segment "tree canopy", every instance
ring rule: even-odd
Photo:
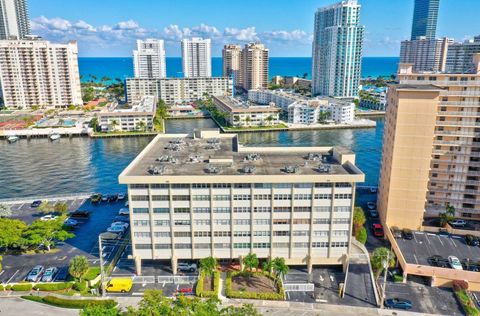
[[[12,248],[16,248],[20,247],[24,244],[23,239],[23,232],[27,229],[27,225],[22,221],[16,219],[0,218],[0,246],[5,248],[7,250]]]
[[[81,281],[83,277],[87,272],[89,268],[89,264],[87,258],[84,256],[74,256],[76,257],[72,258],[69,264],[69,273],[75,278]]]
[[[384,264],[387,260],[388,258],[388,267],[394,267],[396,262],[396,257],[394,253],[388,248],[384,247],[379,247],[374,250],[371,256],[371,262],[372,268],[374,271],[377,279],[384,270]]]

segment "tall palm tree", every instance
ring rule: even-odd
[[[118,125],[118,121],[115,119],[114,119],[110,121],[110,125],[112,126],[112,130],[116,130],[116,126]]]
[[[249,270],[251,274],[253,271],[253,269],[258,267],[259,261],[257,255],[254,253],[248,253],[243,259],[243,263],[245,267],[245,269]]]

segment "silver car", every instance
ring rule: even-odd
[[[41,280],[43,282],[51,282],[53,281],[56,274],[57,274],[58,270],[56,267],[48,267],[50,268],[46,269]]]
[[[30,271],[26,278],[26,281],[34,282],[38,282],[41,278],[42,276],[44,271],[44,267],[39,265],[37,265]]]

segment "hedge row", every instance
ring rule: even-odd
[[[480,315],[480,311],[476,308],[475,304],[471,299],[467,290],[463,289],[461,289],[454,291],[454,292],[462,307],[464,311],[467,316],[476,316]]]
[[[277,281],[278,293],[272,292],[257,292],[235,291],[232,288],[232,278],[237,275],[243,275],[243,272],[228,272],[225,284],[225,293],[227,297],[234,298],[250,299],[273,300],[284,300],[284,290],[282,281],[279,278]],[[273,279],[270,275],[257,272],[252,275],[263,275]]]
[[[82,309],[88,306],[96,305],[100,306],[111,307],[116,306],[117,303],[112,299],[104,300],[73,300],[60,298],[53,296],[40,297],[31,295],[29,296],[21,296],[25,299],[43,303],[54,306],[58,307],[76,309]]]
[[[36,284],[33,288],[34,290],[47,291],[57,291],[64,290],[72,288],[73,284],[73,282],[64,282],[62,283],[42,283]]]
[[[196,295],[200,297],[213,297],[217,298],[218,296],[219,290],[220,276],[220,272],[215,270],[214,275],[214,281],[213,279],[214,290],[212,291],[208,291],[204,290],[204,283],[206,275],[203,271],[200,274],[199,280],[198,280],[196,288]]]
[[[26,284],[18,284],[12,285],[10,289],[13,291],[31,291],[33,287],[33,285],[29,283],[24,283]],[[8,287],[7,288],[8,290]]]

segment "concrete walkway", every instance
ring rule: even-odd
[[[227,274],[226,272],[221,272],[219,283],[219,289],[218,296],[219,300],[223,302],[227,300],[227,298],[225,294],[225,285]]]
[[[26,300],[16,297],[10,298],[0,298],[0,315],[11,315],[34,316],[43,316],[58,315],[71,316],[79,314],[79,310],[73,309],[68,309],[60,308],[30,301]]]

